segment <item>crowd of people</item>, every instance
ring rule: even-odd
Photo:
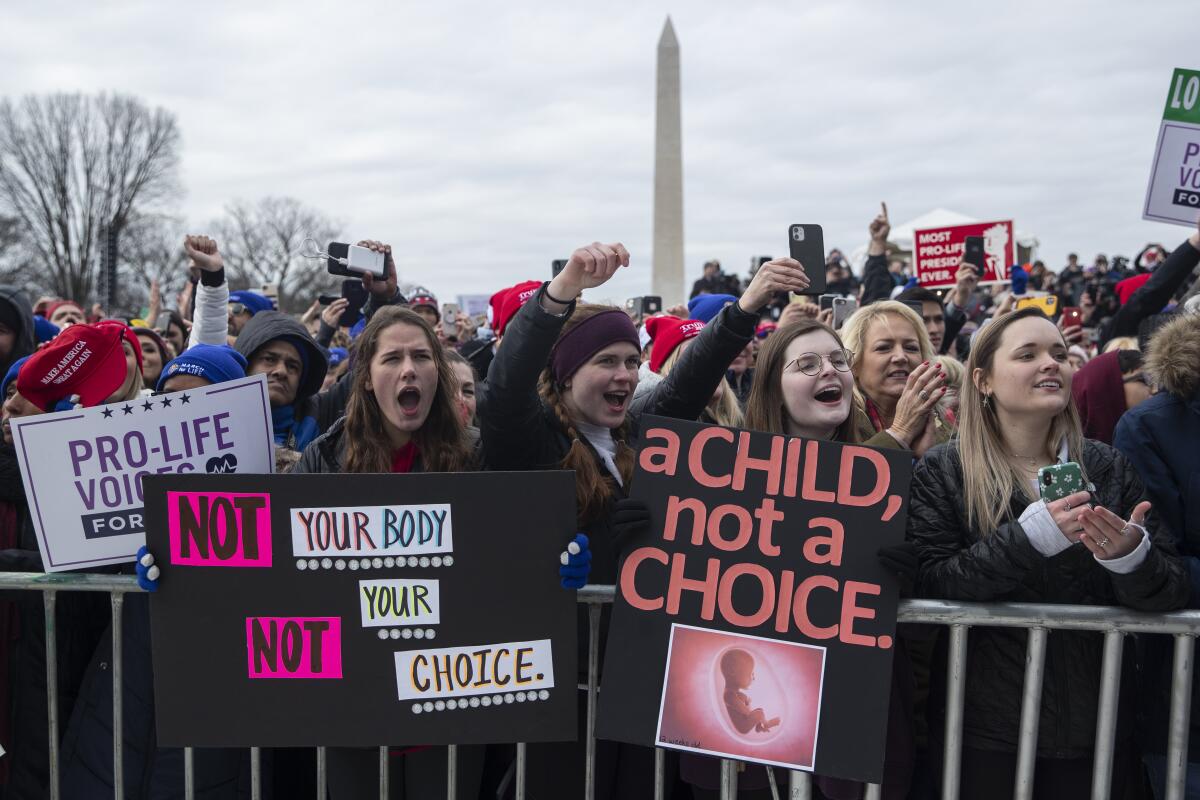
[[[652,316],[580,299],[631,263],[621,243],[580,246],[551,281],[525,281],[492,294],[488,319],[443,319],[436,297],[424,290],[401,294],[390,246],[373,240],[358,243],[385,256],[384,276],[363,275],[361,310],[343,298],[298,317],[279,312],[265,294],[230,290],[218,243],[204,235],[185,238],[191,281],[182,307],[115,319],[71,299],[30,300],[14,287],[0,287],[0,374],[4,374],[0,498],[0,562],[5,570],[42,570],[10,428],[15,419],[265,375],[279,473],[391,473],[573,469],[579,536],[565,538],[558,577],[565,588],[614,583],[622,552],[650,533],[648,508],[628,496],[645,413],[808,438],[911,451],[914,467],[905,543],[879,547],[878,556],[908,597],[1125,606],[1152,612],[1200,606],[1200,311],[1195,288],[1200,229],[1170,252],[1154,244],[1131,261],[1101,256],[1084,268],[1073,255],[1057,274],[1040,262],[1014,266],[1002,284],[982,286],[970,264],[961,264],[952,287],[921,287],[891,244],[886,210],[870,222],[868,260],[857,278],[836,250],[822,266],[777,257],[758,264],[745,282],[727,276],[711,261],[688,302]],[[63,797],[101,797],[112,793],[112,648],[105,597],[63,594],[55,619]],[[971,630],[962,739],[962,797],[1012,796],[1026,651],[1023,631],[980,627]],[[1037,748],[1035,797],[1090,797],[1103,635],[1063,630],[1049,637]],[[39,595],[4,598],[0,692],[0,797],[45,797],[48,778],[44,612]],[[937,630],[902,630],[894,661],[883,797],[939,797],[947,644]],[[1170,645],[1144,636],[1125,651],[1113,763],[1113,798],[1164,797]],[[176,796],[183,785],[183,753],[155,744],[147,595],[136,595],[124,607],[125,780],[131,797]],[[585,696],[581,691],[579,741],[528,746],[528,798],[583,796]],[[595,771],[598,798],[650,797],[655,771],[653,750],[600,740]],[[459,753],[459,797],[511,797],[512,747],[462,747]],[[392,755],[392,796],[414,798],[445,796],[445,749],[408,748]],[[248,797],[249,767],[245,751],[199,750],[196,754],[197,797]],[[332,749],[328,774],[333,800],[374,795],[377,750]],[[311,751],[265,751],[266,797],[308,796],[316,772]],[[715,798],[719,773],[712,758],[669,756],[668,797]],[[1079,465],[1085,489],[1058,500],[1040,499],[1038,470],[1067,462]],[[805,291],[822,268],[830,294],[856,299],[858,309],[843,320]],[[745,765],[738,796],[770,797],[768,767]],[[861,797],[862,785],[818,776],[815,792],[832,800]],[[1200,796],[1200,737],[1192,736],[1188,796]],[[153,553],[136,563],[140,582],[157,588]],[[65,377],[56,366],[83,349],[93,354]],[[1056,297],[1056,314],[1022,303],[1024,297]]]

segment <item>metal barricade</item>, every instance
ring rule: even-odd
[[[898,621],[949,626],[944,762],[942,793],[944,800],[958,798],[966,663],[969,633],[971,627],[1006,627],[1029,629],[1024,687],[1019,728],[1015,798],[1025,800],[1032,796],[1047,637],[1056,630],[1101,632],[1105,635],[1093,765],[1092,798],[1098,800],[1108,799],[1125,634],[1133,633],[1173,635],[1174,641],[1167,762],[1167,800],[1184,799],[1194,646],[1200,630],[1200,611],[1149,614],[1109,607],[1040,604],[974,603],[928,600],[901,601]],[[58,591],[109,592],[113,614],[113,775],[116,798],[124,797],[122,618],[124,594],[141,591],[132,575],[0,573],[0,590],[42,591],[45,609],[47,704],[49,728],[49,798],[56,800],[61,796],[59,773],[59,727],[55,617]],[[614,586],[590,585],[578,591],[578,602],[588,604],[588,670],[584,789],[585,800],[594,800],[596,760],[595,720],[599,678],[600,607],[613,601]],[[722,800],[733,800],[737,795],[737,762],[722,759],[720,789]],[[812,798],[811,776],[805,772],[792,772],[785,796],[791,800]],[[526,745],[516,747],[515,797],[524,800],[527,774]],[[317,800],[327,798],[327,748],[317,747]],[[261,798],[261,751],[250,747],[251,797]],[[457,747],[447,747],[448,800],[455,800],[457,792]],[[387,799],[389,779],[389,751],[384,745],[378,749],[380,798]],[[194,798],[194,754],[192,748],[184,748],[184,797]],[[654,798],[663,798],[666,779],[663,750],[655,749]],[[881,786],[871,783],[866,790],[867,799],[880,798]]]

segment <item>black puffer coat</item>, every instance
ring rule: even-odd
[[[915,470],[912,484],[908,531],[919,553],[918,596],[968,601],[1119,605],[1143,611],[1163,611],[1182,608],[1188,600],[1187,574],[1168,536],[1160,536],[1153,512],[1145,522],[1153,544],[1144,562],[1130,574],[1116,574],[1102,567],[1083,545],[1077,544],[1049,559],[1035,549],[1016,520],[1025,508],[1022,498],[1015,493],[1010,505],[1011,520],[986,536],[967,527],[960,456],[957,441],[933,447]],[[1104,638],[1100,633],[1055,631],[1048,638],[1038,744],[1038,757],[1067,758],[1088,756],[1093,750]],[[963,741],[970,748],[1016,752],[1027,636],[1023,629],[973,627],[969,632]],[[1085,439],[1082,460],[1096,502],[1126,520],[1145,495],[1141,480],[1127,460],[1115,448]],[[1117,732],[1118,742],[1129,738],[1134,726],[1133,646],[1126,645]],[[933,703],[944,701],[944,658],[935,658]],[[931,713],[931,728],[939,731],[942,708]]]

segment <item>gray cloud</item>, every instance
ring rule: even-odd
[[[888,4],[864,1],[803,4],[691,2],[673,10],[665,3],[555,4],[385,4],[296,2],[267,6],[217,2],[173,8],[156,3],[24,4],[7,9],[0,93],[113,89],[132,92],[178,113],[184,137],[182,213],[199,228],[232,199],[288,193],[346,222],[346,236],[390,240],[404,276],[443,294],[483,292],[549,272],[549,261],[594,238],[625,241],[635,264],[601,293],[616,300],[649,287],[655,45],[666,13],[673,14],[682,49],[685,228],[689,277],[711,256],[741,273],[752,254],[780,254],[791,222],[821,222],[829,245],[853,249],[883,199],[898,223],[941,205],[981,218],[1009,217],[1042,240],[1041,255],[1056,268],[1070,251],[1132,254],[1149,240],[1177,243],[1186,231],[1140,221],[1140,209],[1170,70],[1188,62],[1200,9],[1193,0],[1167,0],[1142,5],[1059,2]]]

